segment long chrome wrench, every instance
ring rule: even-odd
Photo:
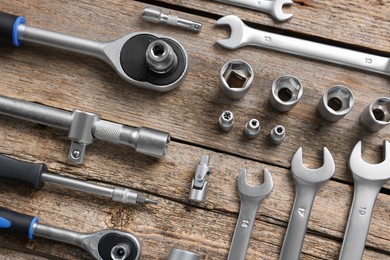
[[[234,15],[229,15],[221,18],[217,21],[217,25],[228,25],[231,29],[231,38],[218,40],[217,43],[223,47],[230,49],[236,49],[245,46],[253,46],[265,48],[296,55],[343,65],[350,67],[373,72],[390,76],[390,58],[356,51],[343,48],[291,37],[254,29],[244,24],[240,18]]]

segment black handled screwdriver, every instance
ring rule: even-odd
[[[0,155],[0,178],[4,178],[18,180],[32,185],[34,188],[39,189],[43,187],[44,182],[49,182],[76,190],[111,198],[113,201],[131,204],[142,203],[157,204],[157,202],[146,197],[133,190],[121,187],[109,187],[98,185],[68,177],[61,176],[48,172],[46,164],[40,163],[32,163],[14,159],[4,155]]]

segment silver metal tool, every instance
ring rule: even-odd
[[[210,174],[211,174],[211,167],[209,167],[209,156],[207,155],[202,155],[200,162],[196,168],[195,172],[195,176],[193,180],[192,181],[191,187],[189,195],[189,200],[199,203],[204,202],[206,198],[209,183],[208,179]]]
[[[135,86],[161,92],[165,92],[173,89],[177,87],[182,83],[186,76],[188,68],[188,57],[186,52],[182,45],[173,38],[142,32],[131,33],[116,40],[103,42],[90,40],[38,28],[27,25],[24,17],[20,16],[16,16],[0,12],[0,19],[6,19],[10,21],[8,30],[12,33],[7,35],[14,46],[19,46],[24,42],[33,43],[66,50],[91,56],[101,59],[108,64],[126,81]],[[168,59],[167,55],[163,55],[169,50],[165,46],[170,46],[174,54],[177,58],[177,64],[172,64],[169,70],[163,73],[157,73],[151,69],[157,60]],[[156,45],[151,51],[147,51],[150,45]],[[155,44],[154,41],[164,42],[166,44]]]
[[[253,139],[257,137],[261,129],[259,120],[255,119],[250,119],[246,124],[244,130],[244,135],[249,139]]]
[[[366,162],[362,159],[361,152],[361,140],[355,146],[350,156],[349,165],[354,181],[354,196],[346,229],[339,259],[341,260],[362,259],[369,228],[375,202],[378,194],[383,185],[390,179],[390,144],[388,141],[384,141],[383,145],[384,149],[382,162],[374,165]]]
[[[179,27],[195,32],[200,32],[203,24],[189,20],[184,19],[174,15],[166,14],[163,13],[162,10],[153,8],[145,8],[143,11],[142,18],[147,21],[155,23],[165,23],[170,25]]]
[[[246,253],[248,248],[251,234],[258,209],[263,200],[269,195],[273,188],[273,183],[271,175],[267,169],[264,169],[264,181],[262,185],[256,186],[249,185],[246,180],[246,169],[244,169],[238,178],[237,183],[237,187],[240,194],[240,210],[229,253],[227,260],[245,260]]]
[[[231,38],[218,40],[217,43],[223,47],[230,49],[236,49],[241,47],[250,45],[274,50],[314,59],[321,60],[346,66],[390,76],[390,58],[370,54],[347,49],[301,39],[254,29],[244,24],[240,18],[234,15],[229,15],[221,18],[217,21],[217,25],[228,25],[231,29]]]
[[[274,144],[278,144],[282,143],[285,137],[286,133],[285,129],[283,125],[277,125],[271,130],[270,137],[272,143]]]
[[[293,4],[293,0],[214,0],[216,1],[225,3],[242,7],[259,11],[264,12],[269,14],[275,19],[280,22],[284,22],[292,18],[293,14],[287,14],[283,13],[283,6],[285,5],[289,5]]]
[[[291,172],[294,178],[296,188],[296,192],[294,204],[291,214],[279,260],[296,260],[300,259],[300,255],[313,203],[316,195],[321,186],[329,180],[335,174],[335,164],[332,156],[328,149],[324,146],[324,162],[323,166],[317,169],[309,169],[304,166],[302,156],[302,148],[298,149],[293,158],[291,164]]]
[[[345,86],[341,85],[336,85],[327,90],[323,95],[319,101],[317,108],[319,115],[326,120],[330,122],[335,122],[347,115],[353,107],[354,103],[354,97],[350,89]]]
[[[220,86],[223,93],[228,97],[234,99],[239,99],[245,96],[249,90],[252,84],[254,77],[254,73],[252,67],[246,62],[242,60],[233,60],[226,63],[222,68],[220,74],[220,82],[221,82]]]
[[[141,246],[139,241],[133,234],[117,230],[103,230],[92,233],[81,233],[65,229],[42,224],[38,223],[38,217],[28,215],[13,211],[4,207],[0,207],[0,232],[7,233],[13,235],[18,235],[27,236],[31,241],[36,236],[46,238],[76,246],[84,249],[96,259],[99,260],[138,260],[141,255]]]
[[[303,95],[303,88],[302,84],[299,79],[293,76],[289,75],[279,76],[273,83],[270,93],[270,104],[277,110],[281,112],[286,112],[292,109],[297,103]]]
[[[390,125],[390,97],[380,97],[371,102],[363,111],[360,116],[360,123],[363,127],[369,131],[374,132],[378,131],[383,128]]]
[[[200,255],[189,251],[184,250],[175,248],[173,248],[170,253],[168,260],[200,260]]]
[[[93,113],[77,110],[72,112],[35,103],[30,102],[23,100],[0,96],[0,114],[2,114],[29,121],[69,131],[68,136],[71,141],[71,144],[68,158],[72,163],[79,164],[83,162],[87,145],[91,144],[96,139],[98,139],[118,144],[123,144],[134,148],[137,152],[159,158],[163,157],[166,151],[166,147],[169,142],[170,138],[169,134],[164,132],[144,127],[137,128],[108,121],[101,119],[99,115]]]
[[[224,132],[228,132],[233,128],[234,122],[234,116],[232,112],[227,110],[220,115],[218,122],[219,124],[219,128]]]

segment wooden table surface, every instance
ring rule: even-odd
[[[336,164],[336,174],[321,189],[315,199],[301,255],[301,259],[338,259],[353,195],[353,181],[347,165],[352,148],[359,140],[363,140],[363,158],[373,164],[381,161],[383,139],[390,141],[390,126],[375,133],[366,132],[359,124],[359,115],[373,99],[390,94],[390,77],[248,46],[232,51],[218,46],[215,41],[229,36],[228,28],[215,27],[215,21],[223,15],[236,14],[256,28],[390,57],[390,0],[357,1],[349,0],[322,1],[318,0],[298,0],[284,11],[295,15],[287,23],[276,23],[266,14],[204,0],[195,1],[177,0],[152,1],[76,0],[66,1],[33,0],[28,1],[0,1],[0,10],[24,16],[30,25],[96,40],[112,40],[131,32],[143,31],[170,36],[177,39],[188,51],[190,66],[188,76],[180,88],[163,94],[136,88],[123,81],[107,64],[94,58],[28,43],[19,48],[2,46],[0,50],[0,95],[28,100],[71,111],[76,108],[100,114],[105,119],[133,126],[146,126],[169,132],[172,138],[166,157],[156,160],[136,153],[128,147],[97,141],[89,146],[84,166],[74,166],[67,162],[69,143],[67,132],[0,115],[0,152],[22,160],[45,163],[52,172],[100,184],[119,185],[136,190],[158,201],[158,205],[125,205],[102,198],[47,184],[40,191],[8,179],[0,182],[0,205],[28,214],[38,215],[41,223],[72,229],[79,232],[90,232],[108,228],[115,228],[134,233],[143,243],[142,259],[166,259],[172,247],[198,252],[203,259],[226,259],[239,211],[239,201],[236,180],[242,169],[249,169],[251,184],[262,183],[263,168],[270,169],[274,182],[274,189],[258,211],[246,259],[278,259],[293,203],[295,188],[289,168],[292,156],[299,147],[303,147],[305,166],[317,169],[322,163],[322,148],[329,147]],[[0,259],[91,259],[82,249],[40,238],[31,241],[0,234]],[[390,183],[386,182],[377,198],[363,259],[390,259]],[[248,95],[235,102],[223,95],[219,87],[219,70],[227,61],[238,58],[247,61],[255,71],[254,81]],[[355,104],[351,112],[336,123],[325,122],[316,113],[318,101],[327,89],[336,84],[347,85],[354,94]],[[282,75],[294,75],[300,79],[304,87],[304,96],[289,113],[281,113],[269,106],[269,93],[273,80]],[[142,9],[147,6],[161,6],[164,11],[201,22],[204,27],[199,34],[161,24],[152,24],[141,19]],[[203,154],[209,154],[212,171],[206,202],[196,205],[187,200],[195,168]],[[255,140],[248,140],[242,135],[244,123],[251,118],[259,118],[262,127],[260,135]],[[222,133],[217,126],[218,116],[225,110],[231,110],[235,115],[235,126],[230,133]],[[288,132],[285,141],[279,146],[271,145],[268,132],[277,124],[283,124]]]

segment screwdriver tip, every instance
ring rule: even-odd
[[[159,203],[157,201],[147,198],[145,198],[145,203],[154,204],[152,205],[156,205]]]

